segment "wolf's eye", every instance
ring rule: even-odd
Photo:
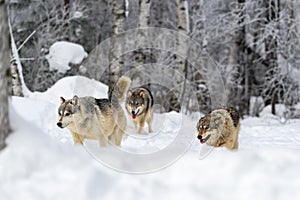
[[[70,113],[66,113],[65,116],[70,116]]]
[[[58,115],[61,116],[61,113],[59,111]]]

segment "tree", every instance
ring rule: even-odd
[[[88,19],[89,10],[85,6],[86,1],[76,0],[71,1],[65,0],[56,0],[50,1],[42,0],[40,1],[12,1],[9,5],[9,15],[13,34],[20,58],[17,63],[21,62],[24,79],[28,88],[32,91],[44,91],[55,83],[59,79],[66,75],[71,75],[78,74],[78,70],[79,66],[73,67],[64,74],[49,70],[49,65],[45,57],[49,52],[50,45],[58,41],[69,41],[81,44],[85,47],[85,50],[90,50],[97,44],[97,40],[91,34],[90,28],[82,27],[82,24],[87,24],[86,21],[94,22],[95,20]],[[93,26],[95,33],[100,32],[98,27]],[[84,35],[85,29],[89,34]]]
[[[187,66],[187,57],[188,47],[187,40],[188,42],[187,35],[187,24],[186,5],[186,1],[184,0],[176,0],[177,16],[177,25],[178,23],[177,29],[178,33],[177,37],[176,54],[175,65],[173,66],[174,70],[173,69],[174,85],[175,86],[174,93],[176,94],[177,98],[171,100],[170,104],[173,109],[179,111],[178,108],[178,103],[183,103],[184,93],[185,93],[188,69]]]
[[[268,62],[269,66],[269,76],[274,76],[276,73],[278,69],[278,56],[277,52],[278,48],[278,41],[276,38],[276,31],[278,31],[278,21],[280,17],[279,15],[280,11],[279,9],[280,1],[278,0],[265,0],[264,3],[266,10],[265,14],[266,18],[266,23],[270,26],[266,26],[266,32],[269,30],[267,28],[271,28],[271,34],[267,34],[267,36],[265,39],[265,43],[266,61]],[[274,85],[268,88],[270,92],[272,109],[271,110],[272,114],[276,114],[275,105],[276,101],[278,100],[276,96],[278,92],[278,88],[275,86],[278,84],[274,84]]]
[[[14,59],[12,60],[11,61],[10,67],[10,71],[12,78],[12,95],[14,96],[18,96],[23,97],[24,95],[23,96],[22,86],[17,65],[17,63],[15,59]]]
[[[5,146],[5,138],[8,136],[10,128],[9,126],[8,109],[8,87],[7,83],[9,66],[10,48],[10,46],[8,22],[7,7],[6,8],[5,0],[0,0],[0,55],[0,150],[4,148]]]
[[[268,24],[265,29],[266,30],[265,43],[266,60],[269,64],[269,69],[266,74],[266,78],[264,83],[265,89],[262,91],[265,93],[268,104],[272,104],[272,113],[276,115],[276,110],[275,103],[281,103],[290,108],[294,105],[299,102],[299,64],[300,60],[299,51],[299,34],[297,18],[295,11],[297,5],[296,5],[295,1],[274,0],[268,2],[266,17]]]
[[[235,73],[231,73],[235,71],[234,70],[228,73],[230,79],[227,79],[227,83],[228,91],[230,91],[228,95],[228,99],[231,105],[238,105],[239,113],[243,115],[248,113],[249,104],[250,100],[250,93],[249,89],[250,85],[250,79],[251,59],[252,53],[249,49],[247,45],[247,41],[246,36],[247,29],[245,21],[245,17],[247,14],[246,5],[246,0],[238,0],[237,6],[234,11],[234,13],[238,20],[236,25],[237,29],[235,36],[235,42],[233,43],[234,49],[234,54],[231,56],[235,56],[236,60],[235,62],[236,66]]]
[[[124,41],[120,41],[117,39],[121,38],[116,36],[124,31],[126,29],[124,28],[125,24],[125,0],[112,0],[110,4],[112,11],[112,36],[110,42],[110,48],[109,61],[110,59],[108,78],[109,93],[110,95],[112,89],[113,89],[114,84],[120,76],[122,74],[121,70],[122,65],[123,67],[124,61],[122,57],[124,45]]]

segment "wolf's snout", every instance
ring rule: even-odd
[[[62,128],[62,124],[63,123],[59,122],[57,124],[58,127]]]
[[[203,136],[199,135],[196,137],[200,140],[203,138],[201,137]]]
[[[137,113],[139,112],[137,112],[133,110],[132,109],[131,115],[132,113],[132,117],[134,120],[137,116]]]

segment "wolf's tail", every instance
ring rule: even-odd
[[[230,115],[234,124],[235,128],[236,127],[238,126],[240,117],[238,112],[235,108],[231,107],[227,107],[226,109]]]
[[[122,101],[123,101],[124,98],[126,94],[127,90],[128,90],[131,83],[131,79],[129,77],[123,76],[119,78],[115,84],[112,90],[110,91],[109,98],[112,102],[116,102],[117,101],[118,103]]]

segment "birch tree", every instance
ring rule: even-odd
[[[20,78],[18,69],[16,60],[14,58],[12,61],[11,59],[10,67],[10,71],[12,78],[12,95],[15,96],[20,96],[20,97],[24,96],[23,94],[21,81]]]
[[[110,50],[109,59],[110,61],[108,77],[109,95],[111,91],[114,84],[118,78],[122,73],[121,69],[124,64],[123,54],[124,42],[117,39],[121,38],[123,37],[115,37],[120,33],[124,32],[125,28],[124,29],[126,16],[125,15],[125,0],[113,0],[110,2],[110,6],[112,10],[112,36],[110,42],[110,47],[109,52]]]
[[[5,146],[5,138],[8,136],[10,128],[9,129],[8,102],[8,88],[7,81],[8,77],[10,49],[9,42],[10,44],[9,36],[8,21],[7,8],[5,2],[5,0],[0,0],[0,55],[0,150],[4,148]]]
[[[175,64],[173,72],[174,82],[175,89],[173,97],[177,96],[176,100],[172,98],[170,103],[174,110],[179,110],[177,109],[179,101],[182,102],[184,97],[187,75],[188,71],[186,58],[187,59],[188,46],[187,41],[187,28],[186,1],[184,0],[176,0],[177,24],[177,29],[178,33],[177,37],[176,56]]]
[[[133,78],[137,80],[135,81],[140,81],[135,84],[141,84],[146,82],[150,82],[149,77],[145,76],[141,71],[137,69],[137,66],[140,66],[146,64],[152,51],[152,49],[146,49],[148,40],[147,29],[149,27],[150,23],[150,6],[152,1],[150,0],[139,0],[138,3],[138,14],[139,12],[138,20],[136,40],[137,44],[137,48],[133,53],[132,59],[133,57],[132,63],[134,67]]]

